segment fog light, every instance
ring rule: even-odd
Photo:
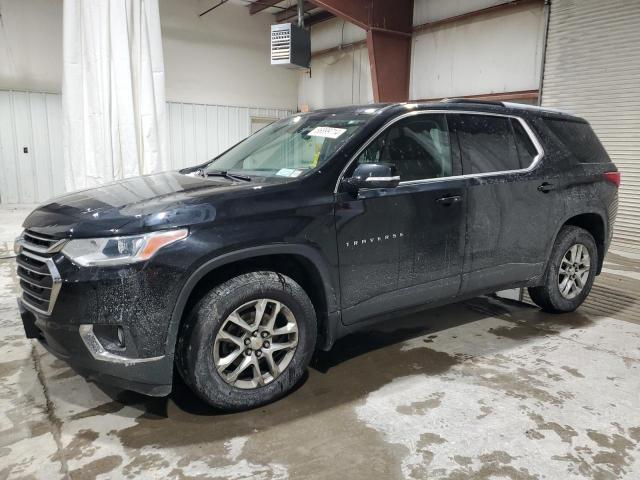
[[[104,348],[108,351],[112,351],[119,352],[125,348],[126,340],[125,341],[126,335],[123,326],[106,324],[96,324],[92,326],[92,332]]]

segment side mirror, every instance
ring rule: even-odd
[[[360,189],[367,188],[373,189],[382,188],[392,188],[397,187],[400,181],[400,177],[395,174],[395,166],[391,164],[364,163],[357,166],[351,177],[343,180],[350,192],[355,193]]]

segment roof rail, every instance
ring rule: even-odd
[[[486,100],[469,98],[446,98],[440,101],[446,103],[474,104],[482,104],[500,106],[505,106],[503,102],[499,101]]]

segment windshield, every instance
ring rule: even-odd
[[[276,122],[262,129],[217,158],[204,169],[204,174],[219,172],[235,173],[249,176],[278,177],[298,177],[320,167],[369,120],[370,116],[352,112],[347,113],[317,113],[293,116]]]

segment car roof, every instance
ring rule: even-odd
[[[351,114],[357,115],[368,114],[373,116],[380,115],[391,117],[406,111],[419,110],[469,111],[493,113],[531,117],[536,116],[585,122],[585,120],[570,113],[553,108],[509,102],[479,100],[463,98],[459,99],[447,99],[437,102],[413,102],[391,103],[379,103],[364,105],[357,105],[316,110],[310,113]]]

